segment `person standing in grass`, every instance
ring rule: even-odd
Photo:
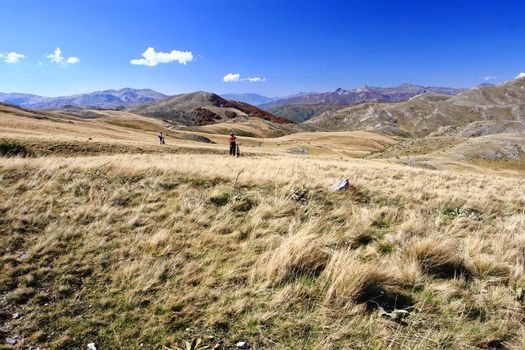
[[[165,144],[165,141],[164,136],[162,132],[159,132],[158,136],[159,140],[159,142],[161,145]]]
[[[228,139],[230,147],[229,155],[231,156],[235,156],[236,154],[237,147],[236,142],[236,138],[233,132],[231,132],[229,137]]]

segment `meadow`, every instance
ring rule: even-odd
[[[1,260],[0,281],[2,337],[17,334],[19,347],[37,346],[43,349],[85,348],[92,341],[101,349],[178,349],[184,340],[201,339],[205,346],[228,349],[243,340],[253,349],[464,349],[493,348],[521,349],[525,347],[524,305],[525,181],[522,177],[462,171],[417,169],[380,160],[370,160],[274,154],[254,154],[232,159],[222,154],[183,153],[171,154],[122,153],[111,154],[0,158],[0,252]],[[349,178],[351,185],[348,191],[330,193],[329,186],[340,178]]]

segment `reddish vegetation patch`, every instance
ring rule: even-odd
[[[231,119],[235,118],[236,117],[236,113],[232,111],[225,111],[225,114],[226,118]]]
[[[213,112],[207,109],[200,107],[192,111],[195,115],[195,125],[198,126],[202,126],[216,123],[217,121],[221,119],[221,117]]]
[[[255,117],[274,122],[280,124],[289,124],[293,122],[281,117],[279,117],[246,103],[229,100],[227,100],[217,95],[211,94],[210,101],[217,107],[230,108],[234,108],[239,110],[247,114],[251,117]]]

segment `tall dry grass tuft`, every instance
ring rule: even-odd
[[[379,265],[361,262],[352,251],[340,251],[333,255],[325,271],[326,277],[331,281],[325,297],[325,305],[331,308],[340,308],[348,311],[356,304],[364,303],[368,308],[381,307],[388,311],[398,308],[404,308],[411,304],[411,300],[401,289],[399,280],[394,274],[384,267]]]
[[[457,248],[451,243],[429,238],[419,241],[414,241],[406,245],[403,252],[403,258],[406,259],[416,261],[424,273],[431,275],[444,278],[470,277],[471,273],[463,258],[456,252]]]
[[[398,259],[396,268],[397,270],[397,274],[403,286],[414,289],[419,288],[425,285],[426,281],[425,275],[418,261],[414,259]]]
[[[277,246],[263,255],[259,263],[257,273],[261,279],[270,285],[275,286],[285,282],[290,281],[300,276],[318,276],[324,269],[330,257],[330,254],[323,245],[323,239],[316,235],[302,231],[295,234],[289,235],[281,240]]]
[[[472,273],[473,277],[484,280],[488,280],[493,283],[508,283],[511,276],[511,269],[508,265],[504,263],[489,257],[485,256],[474,259],[470,262],[469,267]]]

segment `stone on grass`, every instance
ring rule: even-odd
[[[247,342],[243,341],[240,341],[235,344],[235,345],[237,348],[244,349],[248,349],[248,345]]]
[[[342,179],[344,180],[340,180],[335,183],[330,187],[330,191],[334,193],[335,192],[346,190],[350,187],[350,183],[349,183],[348,179]]]

